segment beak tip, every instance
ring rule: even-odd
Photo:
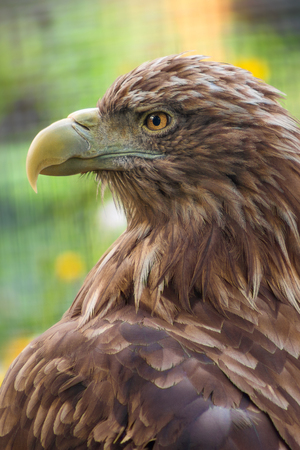
[[[37,195],[38,190],[37,192],[37,183],[36,179],[35,181],[32,180],[28,177],[29,182],[32,188]]]
[[[39,135],[37,135],[31,144],[27,155],[26,162],[26,170],[27,178],[33,190],[37,193],[37,181],[40,171],[36,161],[36,158],[34,157],[35,153],[36,142],[37,142]]]
[[[32,168],[28,163],[28,157],[26,163],[26,168],[27,178],[28,180],[30,185],[35,192],[36,194],[37,192],[37,184],[38,172],[37,175],[35,171],[33,172]]]

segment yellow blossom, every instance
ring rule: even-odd
[[[62,253],[56,258],[55,265],[55,270],[57,277],[64,281],[69,282],[73,281],[79,278],[83,274],[85,270],[85,266],[81,256],[78,252],[67,251]]]
[[[28,336],[30,337],[19,337],[12,340],[7,344],[6,345],[5,350],[1,364],[0,371],[0,386],[8,369],[10,365],[13,361],[29,343],[33,340],[33,336]]]
[[[241,59],[235,60],[233,64],[249,71],[256,77],[267,81],[270,75],[270,69],[268,64],[267,61],[261,59],[255,58],[245,58]]]

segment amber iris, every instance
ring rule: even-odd
[[[162,112],[156,112],[148,115],[146,119],[146,125],[149,130],[155,131],[160,130],[164,128],[168,125],[169,121],[169,117],[166,113]]]

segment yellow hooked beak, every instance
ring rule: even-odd
[[[138,130],[136,123],[129,127],[127,123],[123,124],[119,118],[102,120],[98,108],[91,108],[78,111],[71,114],[67,118],[54,123],[40,132],[34,139],[28,151],[26,166],[28,179],[33,189],[37,192],[37,180],[39,174],[58,176],[63,176],[102,170],[124,170],[124,163],[126,166],[126,158],[135,157],[146,159],[154,159],[163,155],[155,149],[142,149],[139,143],[136,144],[132,137],[132,127]]]
[[[97,108],[83,110],[70,114],[67,118],[54,123],[40,132],[34,139],[29,149],[26,162],[27,177],[33,189],[37,192],[37,180],[40,173],[47,175],[72,175],[80,172],[84,172],[85,166],[89,161],[97,156],[99,152],[96,147],[97,137],[97,131],[99,127],[100,119],[99,112]],[[87,171],[91,169],[86,167]]]

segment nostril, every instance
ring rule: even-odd
[[[90,129],[88,126],[76,120],[75,119],[75,123],[79,125],[83,128],[89,131]]]
[[[93,127],[98,126],[100,118],[99,116],[99,112],[97,108],[90,108],[82,110],[76,111],[71,114],[67,117],[74,120],[76,124],[81,126],[89,130]]]

